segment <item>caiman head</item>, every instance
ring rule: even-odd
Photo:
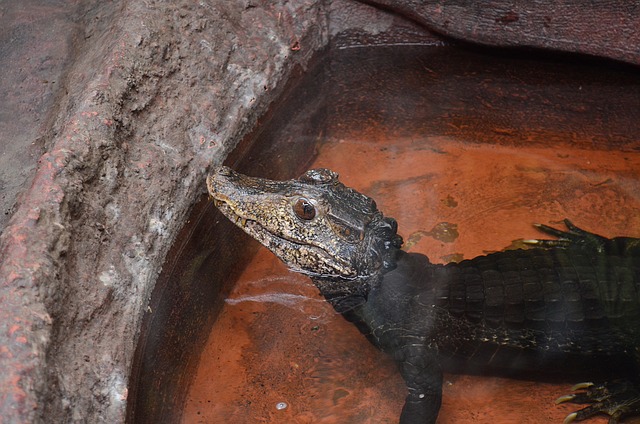
[[[371,285],[376,283],[385,272],[394,268],[396,254],[402,243],[401,237],[396,234],[397,226],[395,219],[384,217],[372,199],[340,183],[337,174],[327,169],[316,169],[308,171],[296,180],[276,181],[246,176],[223,166],[214,171],[207,179],[208,190],[219,210],[247,233],[269,249],[293,270],[309,275],[327,298],[335,304],[353,296],[365,299]]]

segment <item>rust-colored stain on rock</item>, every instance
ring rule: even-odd
[[[444,137],[384,140],[361,132],[325,143],[313,167],[327,167],[340,172],[342,182],[374,197],[383,212],[398,219],[401,235],[413,241],[408,250],[425,253],[436,263],[456,255],[467,258],[510,247],[515,239],[541,237],[530,224],[536,222],[558,226],[562,218],[569,217],[578,225],[609,237],[622,234],[639,235],[640,225],[637,171],[640,167],[640,156],[628,152],[588,150],[560,146],[556,148],[468,144]],[[371,346],[357,330],[333,311],[306,277],[291,272],[263,248],[237,284],[211,334],[187,402],[183,423],[247,422],[298,423],[397,423],[406,390],[392,362]],[[553,400],[569,391],[572,382],[553,384],[489,377],[446,375],[442,408],[438,423],[558,423],[577,406],[567,405],[556,406]],[[442,232],[454,228],[458,236],[443,239]],[[606,423],[603,417],[589,422]]]

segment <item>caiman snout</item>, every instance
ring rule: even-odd
[[[226,166],[220,166],[211,172],[207,178],[208,185],[217,182],[218,179],[223,179],[223,180],[236,174],[232,169]]]
[[[221,189],[226,185],[225,181],[227,181],[236,173],[228,167],[224,166],[220,166],[215,169],[207,176],[206,181],[207,186],[209,193],[214,199],[218,198],[222,196]]]
[[[229,168],[230,167],[225,166],[221,166],[214,170],[215,171],[211,174],[223,176],[228,176],[232,175],[234,171]]]

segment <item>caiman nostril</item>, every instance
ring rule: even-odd
[[[216,174],[223,176],[228,176],[232,175],[232,171],[233,172],[229,167],[225,166],[220,166],[217,170]]]

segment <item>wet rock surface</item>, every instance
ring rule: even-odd
[[[542,0],[492,1],[490,5],[469,1],[452,2],[440,0],[364,0],[364,2],[395,11],[425,26],[431,30],[449,37],[491,46],[510,47],[526,47],[565,52],[573,52],[609,58],[640,65],[640,53],[636,47],[640,42],[640,10],[637,4],[620,0],[610,0],[594,3],[554,1]]]
[[[65,69],[73,61],[75,44],[82,31],[77,21],[80,14],[79,2],[71,0],[44,3],[36,0],[28,0],[19,2],[4,2],[0,7],[0,67],[3,71],[0,80],[0,173],[0,234],[13,210],[17,194],[25,187],[33,173],[37,159],[43,153],[50,118],[55,115],[57,108],[55,102],[62,94],[65,83]]]
[[[74,41],[72,53],[63,43],[59,57],[66,76],[62,87],[41,142],[46,151],[39,159],[29,185],[1,237],[0,340],[4,373],[0,378],[0,408],[5,422],[123,422],[129,371],[139,325],[165,254],[191,205],[203,190],[204,175],[211,164],[219,163],[279,93],[282,84],[295,66],[304,66],[314,52],[328,40],[323,5],[315,1],[277,2],[189,2],[121,1],[89,4],[75,18],[82,31]],[[35,10],[28,31],[41,31]],[[4,9],[2,20],[14,16]]]

